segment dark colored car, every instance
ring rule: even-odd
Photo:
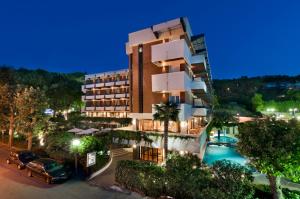
[[[48,158],[41,158],[30,162],[26,165],[28,174],[29,178],[30,177],[34,176],[42,178],[49,184],[61,181],[66,180],[71,176],[71,172],[64,167],[63,165],[52,159]]]
[[[10,154],[6,161],[8,165],[9,164],[16,164],[18,168],[18,169],[22,170],[21,169],[25,168],[28,163],[36,159],[38,159],[38,156],[34,153],[30,151],[26,151],[27,150],[23,151],[14,151],[10,152]]]

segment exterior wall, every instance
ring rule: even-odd
[[[85,84],[81,87],[84,94],[82,97],[83,102],[85,103],[85,107],[83,108],[82,112],[91,117],[127,117],[129,110],[129,88],[128,70],[115,71],[103,73],[87,75],[85,77]]]

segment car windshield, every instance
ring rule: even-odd
[[[36,159],[35,155],[31,154],[27,153],[29,154],[21,154],[19,155],[19,159],[24,162],[29,162],[35,159]]]
[[[55,162],[51,162],[51,163],[46,164],[44,167],[47,172],[53,172],[59,170],[63,168],[63,166]]]

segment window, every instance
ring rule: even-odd
[[[169,102],[177,104],[180,104],[180,97],[178,96],[169,96]]]

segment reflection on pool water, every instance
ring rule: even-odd
[[[222,146],[214,145],[213,144],[207,146],[203,161],[210,166],[216,161],[225,159],[226,160],[232,161],[232,162],[240,164],[244,166],[246,165],[247,159],[242,156],[236,151],[234,147],[230,147],[221,145]]]
[[[219,136],[214,136],[212,140],[210,141],[214,142],[229,143],[237,143],[237,139],[235,138],[230,137],[226,136],[220,136],[219,140],[218,137]]]

